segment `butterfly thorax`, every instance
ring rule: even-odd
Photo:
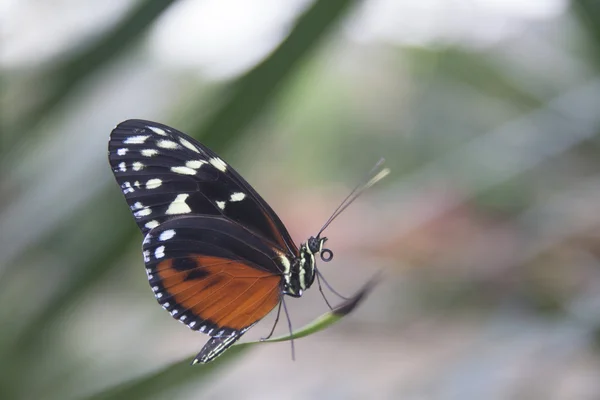
[[[293,297],[301,297],[304,290],[308,289],[314,282],[316,271],[315,255],[321,252],[323,245],[327,238],[310,237],[306,243],[302,243],[299,249],[299,255],[292,263],[288,274],[285,275],[284,288],[283,293]]]

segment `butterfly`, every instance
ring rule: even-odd
[[[158,303],[176,319],[193,330],[208,334],[210,338],[191,364],[211,362],[279,304],[277,322],[282,303],[286,310],[284,296],[299,297],[321,276],[316,267],[316,257],[320,256],[323,261],[330,261],[334,254],[323,246],[328,239],[320,234],[362,191],[386,175],[389,170],[383,170],[365,184],[355,189],[338,208],[316,236],[312,236],[298,247],[277,215],[269,205],[234,169],[208,148],[180,131],[159,123],[141,120],[128,120],[119,124],[111,133],[108,148],[109,163],[139,228],[144,236],[142,250],[148,280]]]

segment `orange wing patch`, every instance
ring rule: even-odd
[[[160,276],[164,289],[180,307],[192,313],[203,320],[210,321],[217,326],[240,330],[249,326],[266,316],[280,301],[280,289],[281,277],[272,273],[259,270],[241,262],[224,258],[205,256],[192,256],[184,258],[167,259],[156,266],[156,273]]]

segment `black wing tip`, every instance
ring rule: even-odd
[[[212,361],[221,355],[243,335],[243,332],[235,331],[227,336],[215,336],[210,338],[198,354],[191,363],[191,365],[202,364],[206,364]]]

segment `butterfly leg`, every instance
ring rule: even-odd
[[[264,341],[269,339],[273,334],[276,326],[278,323],[280,315],[281,310],[282,302],[280,302],[278,308],[277,314],[274,323],[270,332],[267,336],[260,339],[260,341]]]
[[[322,288],[320,276],[320,272],[316,274],[317,279],[318,287],[321,294],[325,302],[331,311],[333,308],[326,297]]]

